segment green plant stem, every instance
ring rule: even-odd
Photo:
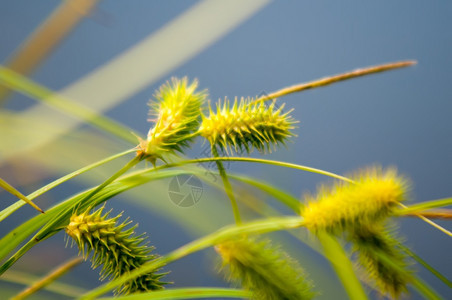
[[[324,254],[329,260],[332,266],[343,285],[350,299],[354,299],[359,300],[368,298],[360,282],[356,276],[351,262],[350,261],[342,247],[336,239],[325,232],[319,232],[317,235],[318,238],[323,247]]]
[[[231,202],[231,204],[235,221],[237,225],[241,224],[241,218],[239,210],[231,184],[227,176],[227,174],[223,164],[222,161],[216,160],[218,161],[215,161],[224,185],[226,193]],[[211,144],[211,150],[214,157],[218,159],[219,155],[215,145]]]
[[[9,258],[4,264],[0,266],[0,275],[10,268],[16,261],[37,244],[59,232],[67,223],[73,212],[73,208],[77,207],[83,210],[99,205],[114,196],[125,191],[153,180],[155,180],[172,177],[182,174],[182,171],[164,171],[148,174],[142,170],[114,182],[92,197],[90,203],[81,203],[81,200],[95,188],[82,192],[58,204],[47,211],[46,214],[41,214],[30,219],[17,227],[0,239],[0,260],[5,259],[8,254],[25,241],[25,239],[37,231],[35,235]]]
[[[191,164],[203,163],[215,161],[234,161],[249,162],[266,164],[283,167],[291,168],[327,176],[337,179],[349,182],[353,182],[352,180],[343,176],[330,172],[319,169],[314,168],[301,165],[283,162],[278,161],[255,158],[241,157],[211,157],[209,158],[204,158],[189,160],[179,161],[175,163],[167,164],[159,166],[150,170],[155,171],[161,169],[163,169]]]
[[[140,162],[143,158],[138,156],[136,156],[123,167],[97,187],[80,201],[82,203],[88,200],[93,196],[96,194],[111,183],[129,170]]]
[[[10,300],[21,300],[26,298],[30,296],[51,283],[71,270],[76,266],[83,262],[83,258],[79,257],[75,257],[77,258],[72,259],[59,267],[43,278],[24,290]]]
[[[402,244],[399,244],[398,247],[399,247],[411,257],[430,272],[444,283],[450,288],[452,288],[452,282],[425,261],[407,247]]]
[[[241,175],[235,174],[229,174],[228,177],[245,183],[255,187],[261,190],[270,195],[291,209],[297,214],[299,214],[300,210],[304,209],[304,204],[300,200],[280,189],[273,186],[269,183],[261,180],[257,180],[253,178]]]
[[[193,253],[215,245],[230,239],[244,234],[272,232],[272,231],[292,229],[302,226],[303,219],[300,217],[280,217],[278,218],[271,218],[245,223],[239,225],[227,226],[213,233],[191,242],[151,262],[144,265],[140,268],[133,271],[97,288],[82,296],[81,299],[93,299],[102,295],[112,290],[118,286],[143,274],[145,274],[186,256]]]
[[[154,291],[147,293],[142,293],[125,296],[106,298],[99,298],[99,300],[146,300],[150,299],[167,300],[183,299],[222,298],[244,298],[248,299],[251,295],[251,293],[247,291],[235,289],[225,288],[213,288],[195,287],[190,288],[176,288],[168,289],[160,291]]]
[[[111,161],[118,158],[136,151],[136,149],[130,149],[123,152],[116,154],[104,159],[84,167],[71,173],[64,176],[50,183],[35,191],[27,196],[28,199],[32,200],[38,197],[52,189],[57,186],[75,177],[95,168]],[[0,212],[0,222],[10,215],[25,204],[23,201],[18,201],[11,205]]]
[[[425,217],[421,214],[417,213],[413,213],[413,215],[414,215],[435,228],[446,234],[451,237],[452,237],[452,232],[448,230],[436,223]],[[406,208],[406,207],[404,204],[400,203],[399,202],[399,206]]]
[[[433,200],[415,204],[411,205],[399,210],[397,213],[399,215],[403,215],[415,213],[424,211],[429,209],[436,208],[444,207],[452,205],[452,198],[442,198],[444,199]]]

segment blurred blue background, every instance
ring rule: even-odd
[[[150,126],[147,120],[147,103],[156,89],[172,76],[198,78],[201,88],[208,88],[212,102],[224,97],[253,96],[274,91],[286,86],[371,65],[407,59],[418,60],[417,66],[348,81],[286,97],[278,101],[286,102],[286,109],[294,108],[293,116],[300,121],[296,139],[285,148],[279,149],[266,158],[306,165],[342,174],[376,163],[386,166],[395,166],[413,182],[413,202],[449,197],[452,193],[452,91],[451,86],[452,54],[452,3],[445,1],[404,1],[369,2],[347,1],[273,1],[264,6],[217,41],[193,57],[176,66],[120,104],[108,110],[106,115],[127,125],[144,135]],[[97,68],[107,63],[190,8],[197,1],[135,1],[131,4],[123,1],[100,1],[96,7],[39,66],[29,77],[54,90],[60,90]],[[5,62],[27,37],[61,2],[52,0],[30,1],[2,1],[0,11],[0,62]],[[407,245],[446,276],[452,279],[451,239],[420,220],[404,219],[399,223]],[[137,206],[114,202],[115,212],[125,209],[130,217],[140,224],[140,229],[149,233],[158,253],[163,254],[193,239],[192,235],[166,217],[144,212]],[[266,180],[299,196],[308,191],[314,192],[317,185],[327,179],[317,175],[288,170],[277,170],[270,166],[233,163],[229,169]],[[179,286],[225,285],[220,276],[216,276],[210,263],[215,255],[212,251],[205,254],[196,254],[167,268],[172,271],[169,277]],[[48,243],[57,249],[40,248],[34,255],[57,253],[61,258],[76,253],[75,249],[65,249],[62,234]],[[97,271],[90,272],[87,263],[76,271],[83,275],[76,283],[87,288],[97,286]],[[15,93],[6,104],[7,109],[19,111],[35,104],[34,100]],[[421,276],[446,298],[451,292],[447,286],[419,267]],[[55,198],[61,193],[66,196],[79,191],[80,185],[70,183],[65,190],[57,188]],[[202,146],[198,144],[187,156],[197,157]],[[22,267],[35,261],[24,256]],[[188,218],[199,206],[184,211]],[[19,214],[11,225],[23,222]],[[225,223],[233,222],[232,216],[226,215]],[[329,268],[326,263],[319,262],[320,268]],[[322,298],[327,299],[332,296],[326,291]],[[450,229],[450,223],[438,222]],[[2,227],[3,234],[10,231]]]

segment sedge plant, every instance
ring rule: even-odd
[[[413,288],[425,298],[437,300],[440,296],[420,279],[416,272],[418,265],[424,267],[445,284],[451,285],[450,281],[405,246],[395,226],[397,217],[415,215],[450,236],[451,233],[427,218],[451,216],[446,210],[436,214],[425,210],[440,208],[452,204],[451,198],[405,206],[411,195],[409,180],[392,167],[369,166],[346,176],[292,163],[244,156],[256,151],[264,155],[283,146],[290,147],[290,141],[296,138],[295,129],[298,125],[296,113],[289,109],[277,99],[289,94],[357,77],[412,65],[412,60],[362,69],[286,88],[262,97],[245,97],[220,100],[212,106],[206,90],[199,90],[197,80],[173,78],[158,89],[150,103],[151,126],[145,138],[138,137],[133,148],[90,165],[65,176],[27,196],[23,196],[19,202],[0,212],[1,220],[6,219],[23,206],[49,190],[88,171],[122,157],[136,153],[125,165],[99,184],[68,198],[45,210],[45,214],[34,216],[12,230],[0,240],[0,257],[5,260],[0,267],[0,275],[7,276],[15,264],[35,246],[62,231],[84,259],[91,260],[92,269],[99,268],[102,285],[77,295],[82,299],[94,299],[114,290],[116,299],[178,299],[218,297],[261,299],[313,299],[322,294],[321,283],[311,279],[312,266],[299,263],[279,241],[262,235],[277,231],[287,231],[329,260],[350,299],[367,299],[374,292],[383,297],[394,299],[407,297]],[[198,174],[202,179],[202,171],[194,165],[214,163],[222,180],[221,184],[212,184],[229,198],[235,222],[200,237],[166,254],[154,254],[156,245],[143,234],[136,234],[128,219],[121,221],[121,214],[112,217],[103,211],[113,197],[138,186],[183,174]],[[325,183],[314,193],[297,198],[279,188],[255,178],[248,178],[238,174],[229,174],[223,163],[230,161],[265,164],[320,174],[333,178],[335,183]],[[216,249],[218,271],[231,288],[191,287],[179,289],[165,279],[171,263],[206,248]],[[246,202],[241,193],[238,198],[235,180],[259,188],[293,211],[288,217],[280,214],[269,216],[259,210],[260,218],[252,219],[241,213]],[[8,70],[0,73],[0,79],[4,84],[40,99],[43,94],[49,95],[50,91]],[[194,159],[185,157],[186,152],[197,139],[211,146],[211,156]],[[66,264],[64,272],[44,278],[45,284],[34,284],[33,292],[56,283],[56,279],[77,264]],[[104,118],[98,118],[90,124],[102,129],[120,125]],[[308,233],[310,239],[303,239],[293,231]],[[84,115],[85,110],[73,104],[78,115]],[[126,131],[123,127],[118,135],[123,138]],[[21,299],[32,293],[18,294]],[[220,197],[209,201],[222,201]]]

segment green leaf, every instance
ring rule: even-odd
[[[24,94],[41,101],[71,116],[75,116],[83,120],[92,125],[112,134],[117,137],[132,144],[137,144],[137,140],[135,136],[131,134],[132,130],[117,122],[101,115],[94,111],[62,96],[45,87],[40,85],[25,77],[7,68],[0,66],[0,83],[11,89],[16,90]]]
[[[30,249],[44,239],[49,237],[61,230],[65,223],[67,223],[72,213],[72,208],[78,205],[80,209],[96,206],[116,195],[132,188],[148,182],[154,180],[175,176],[186,173],[186,171],[161,171],[157,173],[149,173],[147,169],[126,176],[114,182],[103,189],[98,193],[87,203],[80,203],[81,200],[94,190],[94,188],[81,193],[70,198],[48,210],[46,214],[38,215],[22,224],[11,231],[0,240],[0,260],[4,259],[7,255],[23,242],[32,234],[38,230],[40,231],[32,238],[7,261],[0,267],[0,274],[2,274],[22,256]]]
[[[452,282],[443,275],[429,264],[416,254],[407,247],[402,244],[397,245],[404,251],[421,265],[429,271],[435,276],[448,286],[450,288],[452,288]]]
[[[443,207],[452,205],[452,198],[443,198],[445,199],[441,199],[423,202],[411,205],[406,208],[402,209],[401,209],[396,213],[399,215],[403,215],[418,212],[424,211],[430,209]]]
[[[246,291],[242,290],[225,288],[211,288],[195,287],[193,288],[167,289],[168,290],[149,292],[151,293],[141,293],[133,295],[118,297],[103,298],[99,298],[99,300],[140,300],[157,299],[162,300],[167,299],[171,300],[176,299],[190,299],[213,298],[250,298],[250,293]]]
[[[57,186],[75,177],[95,168],[102,165],[107,163],[115,159],[131,153],[135,151],[135,149],[131,149],[115,155],[109,157],[84,167],[71,173],[60,178],[48,184],[32,193],[28,195],[28,199],[32,200],[38,197],[52,189]],[[23,201],[18,201],[11,205],[0,212],[0,222],[2,221],[21,207],[25,204]]]
[[[31,200],[21,193],[16,189],[1,178],[0,179],[0,187],[1,187],[13,195],[23,200],[24,201],[20,203],[26,203],[30,205],[38,211],[42,213],[44,213],[44,211],[31,201]],[[0,220],[1,222],[1,218]]]
[[[275,198],[298,214],[301,208],[304,206],[303,203],[293,196],[267,182],[253,178],[241,175],[235,174],[228,174],[228,177],[238,180],[258,188]]]
[[[205,236],[189,243],[151,262],[144,265],[128,274],[124,275],[117,279],[101,286],[84,295],[81,299],[92,299],[112,290],[126,282],[133,279],[138,276],[148,273],[165,265],[193,253],[215,245],[227,240],[244,234],[259,233],[265,233],[280,230],[286,230],[301,227],[303,221],[301,217],[280,217],[278,218],[269,218],[246,223],[238,226],[234,225],[227,226],[211,234]]]
[[[354,271],[353,266],[349,258],[346,254],[342,247],[339,243],[336,238],[324,232],[319,231],[317,236],[324,249],[324,254],[329,260],[337,275],[341,281],[350,299],[355,299],[359,300],[368,298],[363,288]]]

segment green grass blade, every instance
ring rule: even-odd
[[[92,125],[112,134],[117,137],[132,144],[137,144],[138,142],[135,135],[131,134],[132,130],[119,123],[99,114],[92,110],[66,98],[56,93],[45,87],[40,85],[21,75],[7,68],[0,66],[0,83],[11,89],[15,90],[45,103],[71,116],[77,117]]]
[[[78,206],[82,209],[88,209],[89,205],[93,207],[100,204],[114,196],[125,191],[150,181],[179,175],[185,173],[185,171],[161,171],[157,173],[146,174],[147,170],[130,174],[114,182],[103,189],[92,198],[89,204],[80,203],[80,200],[94,190],[94,188],[74,196],[48,210],[46,214],[38,215],[15,228],[0,240],[0,260],[5,259],[7,255],[22,243],[31,235],[38,230],[40,231],[33,237],[7,261],[0,267],[0,275],[2,274],[30,249],[44,239],[51,236],[61,230],[63,225],[68,222],[71,215],[73,207]],[[52,223],[52,227],[47,225]],[[44,226],[41,230],[38,229]]]
[[[161,291],[155,291],[147,293],[143,293],[132,295],[116,297],[104,298],[99,298],[99,300],[140,300],[157,299],[161,300],[186,299],[219,298],[248,298],[252,295],[249,292],[242,290],[226,288],[212,288],[194,287],[192,288],[187,288],[169,289]]]
[[[332,266],[343,285],[350,299],[354,299],[359,300],[368,298],[361,284],[356,275],[351,262],[342,247],[337,240],[337,239],[331,236],[324,232],[319,232],[317,236],[321,244],[322,244],[325,256],[328,258]]]
[[[38,211],[42,213],[44,213],[44,211],[40,208],[28,198],[16,189],[1,178],[0,179],[0,187],[1,187],[13,195],[17,197],[22,200],[21,203],[26,203],[30,205]],[[1,222],[1,218],[0,220]]]
[[[295,164],[278,161],[262,159],[258,158],[238,157],[210,157],[208,158],[204,158],[189,160],[185,160],[179,161],[175,163],[168,164],[157,167],[155,170],[181,166],[189,164],[194,164],[210,162],[219,161],[234,161],[249,162],[265,164],[295,169],[327,176],[337,179],[349,182],[354,182],[351,180],[343,176],[330,172],[306,166]]]
[[[261,190],[272,196],[288,207],[292,209],[295,213],[299,213],[301,208],[304,206],[303,203],[296,198],[282,190],[274,186],[267,182],[253,178],[241,175],[235,174],[228,174],[229,177],[234,179],[248,184],[260,189]]]
[[[301,227],[304,220],[300,217],[280,217],[278,218],[269,218],[246,223],[239,225],[227,226],[215,232],[187,244],[173,251],[168,254],[148,263],[137,269],[95,289],[84,295],[81,299],[93,299],[102,295],[112,290],[128,281],[133,279],[138,276],[148,273],[165,265],[193,253],[207,248],[237,236],[245,234],[258,233],[265,233],[280,230],[285,230]]]
[[[410,214],[412,213],[424,211],[429,209],[438,208],[439,208],[452,205],[452,198],[445,198],[443,199],[433,200],[411,205],[406,208],[402,209],[397,212],[398,215]]]
[[[402,244],[397,245],[404,250],[405,254],[406,253],[435,276],[440,280],[446,284],[449,288],[452,288],[452,282],[425,261],[407,247]]]
[[[52,182],[37,190],[29,195],[28,194],[28,199],[32,200],[45,193],[57,186],[75,177],[95,168],[102,165],[107,163],[117,158],[121,157],[130,153],[135,152],[135,149],[131,149],[114,155],[79,169]],[[2,221],[21,207],[26,203],[21,201],[17,201],[17,202],[11,205],[0,212],[0,222]]]

